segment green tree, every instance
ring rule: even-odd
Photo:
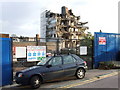
[[[93,52],[92,53],[93,46],[93,42],[94,36],[92,36],[91,32],[87,32],[89,33],[85,34],[84,39],[80,41],[80,46],[87,46],[88,51],[88,55],[90,55],[91,56]]]

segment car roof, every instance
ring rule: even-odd
[[[61,56],[67,56],[71,55],[71,56],[76,54],[58,54],[60,55],[55,55],[52,57]]]
[[[58,55],[53,56],[50,58],[54,57],[63,56],[61,57],[68,56],[69,56],[69,55],[73,57],[77,60],[85,61],[77,55],[75,54],[60,54]]]

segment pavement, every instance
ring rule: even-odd
[[[100,78],[102,76],[109,75],[113,73],[116,73],[120,71],[120,69],[116,69],[106,70],[92,69],[91,70],[87,70],[85,78],[82,80],[80,81],[83,82],[86,80],[89,80],[93,78],[97,78],[95,77]],[[74,76],[73,78],[69,78],[64,80],[62,80],[56,83],[57,82],[48,83],[44,83],[46,84],[41,85],[41,88],[50,88],[54,86],[54,88],[61,87],[60,85],[62,85],[66,84],[66,82],[70,84],[77,83],[78,82],[77,78],[76,80]],[[20,86],[13,81],[13,84],[12,85],[8,85],[1,88],[7,88]],[[15,75],[15,72],[14,73]]]

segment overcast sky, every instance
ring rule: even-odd
[[[87,26],[89,27],[89,30],[86,30],[93,33],[95,32],[99,32],[101,30],[104,32],[113,33],[117,33],[118,31],[118,1],[120,0],[0,0],[0,33],[15,34],[19,36],[21,35],[23,36],[27,36],[34,37],[36,33],[37,34],[40,34],[40,13],[47,9],[47,10],[51,10],[52,12],[61,13],[61,8],[62,6],[66,6],[69,8],[67,9],[72,9],[73,13],[78,16],[81,16],[81,22],[88,22]]]

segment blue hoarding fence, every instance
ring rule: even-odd
[[[94,35],[94,67],[97,68],[99,67],[99,62],[106,61],[119,61],[120,59],[120,46],[119,48],[120,42],[120,34],[111,33],[107,33],[95,32]]]
[[[8,85],[12,84],[13,79],[12,66],[12,47],[11,49],[12,45],[12,42],[10,38],[0,38],[0,86]]]

